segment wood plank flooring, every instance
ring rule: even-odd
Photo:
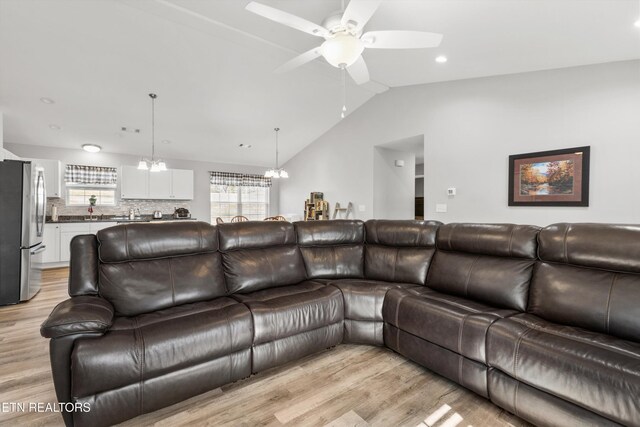
[[[525,422],[493,405],[488,401],[386,349],[367,346],[342,345],[279,368],[273,369],[124,423],[123,426],[327,426],[336,427],[359,426],[445,426],[528,426]],[[3,411],[2,403],[56,402],[50,371],[47,340],[39,336],[39,326],[57,303],[67,298],[67,269],[46,270],[42,291],[28,303],[0,308],[0,426],[63,426],[62,417],[56,413]]]

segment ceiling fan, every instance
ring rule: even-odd
[[[344,11],[339,11],[332,14],[323,21],[322,25],[318,25],[305,19],[260,3],[252,1],[246,6],[247,10],[271,20],[317,37],[321,37],[326,40],[319,46],[299,55],[278,68],[275,72],[286,72],[305,64],[321,56],[325,58],[328,63],[338,68],[345,69],[357,84],[362,84],[369,81],[369,73],[365,62],[361,55],[365,48],[378,49],[396,49],[429,48],[440,46],[442,34],[416,31],[370,31],[363,33],[363,28],[378,8],[382,0],[351,0]]]

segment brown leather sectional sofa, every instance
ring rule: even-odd
[[[487,398],[509,411],[537,425],[640,425],[640,227],[596,224],[556,224],[543,229],[524,225],[448,224],[418,221],[344,220],[316,222],[249,222],[214,226],[204,223],[128,224],[101,230],[97,236],[80,236],[73,239],[68,299],[56,307],[40,330],[50,341],[52,370],[57,395],[60,402],[89,403],[92,410],[62,413],[68,426],[111,425],[343,342],[383,345]]]

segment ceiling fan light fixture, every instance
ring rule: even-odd
[[[326,40],[321,46],[321,51],[323,56],[327,61],[331,65],[338,68],[346,68],[353,64],[361,55],[365,47],[364,43],[358,38],[346,32],[338,33],[332,38]]]

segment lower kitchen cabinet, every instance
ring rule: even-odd
[[[70,247],[71,241],[75,236],[89,234],[94,234],[102,229],[116,225],[116,222],[89,222],[85,223],[59,223],[61,224],[51,223],[45,224],[45,230],[44,241],[47,248],[43,256],[43,261],[45,264],[50,263],[68,263],[70,259]]]

